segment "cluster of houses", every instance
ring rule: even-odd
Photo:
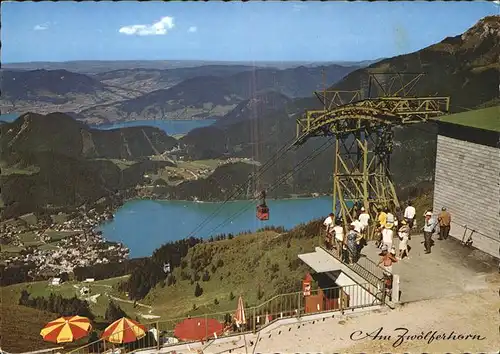
[[[4,235],[8,236],[9,244],[23,246],[22,242],[19,237],[20,234],[30,231],[35,234],[36,239],[40,241],[38,246],[27,247],[19,253],[11,253],[3,257],[3,261],[7,267],[23,265],[31,265],[36,266],[29,272],[31,277],[43,277],[72,272],[74,268],[113,262],[121,262],[129,256],[129,249],[120,243],[114,243],[105,241],[100,232],[93,229],[99,224],[113,217],[109,211],[98,213],[93,209],[86,212],[81,210],[70,220],[58,224],[54,223],[48,225],[42,221],[29,225],[19,219],[1,226],[6,230],[5,234],[2,230],[2,240]],[[68,236],[56,241],[52,239],[48,231],[68,232]],[[39,247],[49,243],[51,247]]]
[[[2,223],[0,227],[0,243],[4,245],[8,245],[21,247],[25,245],[24,244],[20,236],[25,233],[30,231],[34,233],[36,238],[40,238],[43,234],[48,225],[41,223],[34,225],[30,225],[21,219],[15,220],[9,220],[9,222]]]

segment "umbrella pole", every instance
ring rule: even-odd
[[[248,354],[248,350],[246,338],[246,334],[243,334],[245,346],[245,353]]]
[[[157,321],[156,324],[156,328],[157,336],[156,341],[157,339],[157,350],[159,351],[162,346],[163,345],[159,342],[161,342],[160,333],[160,329],[159,331],[160,326],[159,325],[159,321]]]
[[[205,314],[205,333],[206,331],[205,339],[209,340],[208,339],[208,314]]]

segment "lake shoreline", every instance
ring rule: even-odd
[[[144,198],[138,197],[134,197],[126,200],[123,204],[130,201],[149,200],[153,201],[166,202],[186,202],[190,203],[211,204],[217,204],[237,202],[248,202],[253,201],[258,202],[258,200],[250,199],[236,199],[227,201],[223,200],[213,200],[209,201],[205,200],[198,200],[176,199],[168,199],[145,197]],[[299,197],[288,196],[281,198],[266,198],[267,201],[277,201],[300,200],[308,200],[321,198],[326,197],[333,197],[333,194],[321,194],[317,193],[317,196],[297,196]]]
[[[162,130],[169,135],[183,135],[188,134],[191,130],[212,125],[217,121],[217,119],[211,118],[205,118],[203,119],[140,119],[111,122],[95,123],[87,123],[85,120],[75,119],[75,121],[85,124],[91,129],[102,130],[109,130],[121,128],[141,126],[150,127],[155,127]],[[25,113],[6,113],[4,114],[0,114],[0,122],[7,123],[12,123]],[[61,113],[70,115],[64,112]]]
[[[112,122],[99,123],[87,124],[92,128],[99,128],[103,126],[112,126],[118,124],[130,123],[137,122],[188,122],[199,121],[197,122],[204,121],[215,121],[218,119],[210,118],[194,118],[190,119],[140,119],[120,120]],[[79,119],[77,120],[85,123],[85,120]]]
[[[268,226],[290,228],[326,215],[331,211],[331,199],[327,196],[313,197],[269,199],[271,211],[271,217],[269,221],[256,220],[254,207],[249,204],[249,200],[236,200],[227,202],[222,209],[223,202],[197,202],[186,200],[160,200],[148,198],[132,198],[125,200],[113,210],[113,219],[102,223],[96,226],[96,231],[101,231],[106,241],[119,242],[127,246],[130,251],[130,259],[150,257],[157,248],[164,244],[192,237],[206,239],[221,234],[237,234],[243,232],[252,232]]]

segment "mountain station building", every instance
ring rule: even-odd
[[[500,258],[500,106],[487,108],[445,116],[438,121],[438,130],[434,190],[434,201],[433,210],[436,215],[445,206],[452,216],[450,235],[455,238],[497,258]]]

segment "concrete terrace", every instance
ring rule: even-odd
[[[437,236],[433,237],[434,245],[430,254],[424,254],[423,235],[414,235],[409,242],[411,248],[409,259],[405,259],[393,265],[393,273],[400,276],[400,286],[401,294],[400,303],[431,299],[462,294],[466,292],[488,288],[487,279],[489,275],[498,274],[498,260],[480,251],[463,246],[460,241],[450,236],[447,240],[437,240]],[[372,241],[361,252],[377,263],[379,259],[378,250]],[[394,245],[397,249],[400,241],[395,237]]]
[[[431,254],[424,254],[423,235],[414,235],[409,243],[411,249],[409,258],[404,259],[393,265],[393,273],[400,276],[400,287],[401,295],[400,302],[404,303],[409,302],[462,294],[469,291],[478,290],[487,288],[486,276],[498,272],[498,260],[480,251],[462,245],[459,240],[450,237],[446,240],[437,240],[437,236],[433,236],[434,242]],[[362,278],[322,249],[317,248],[316,252],[299,255],[299,258],[319,272],[329,272],[340,270],[359,284],[367,284],[366,280]],[[374,242],[370,242],[362,251],[362,257],[367,257],[378,264],[380,251],[376,248]],[[394,238],[394,246],[398,249],[400,239]]]

